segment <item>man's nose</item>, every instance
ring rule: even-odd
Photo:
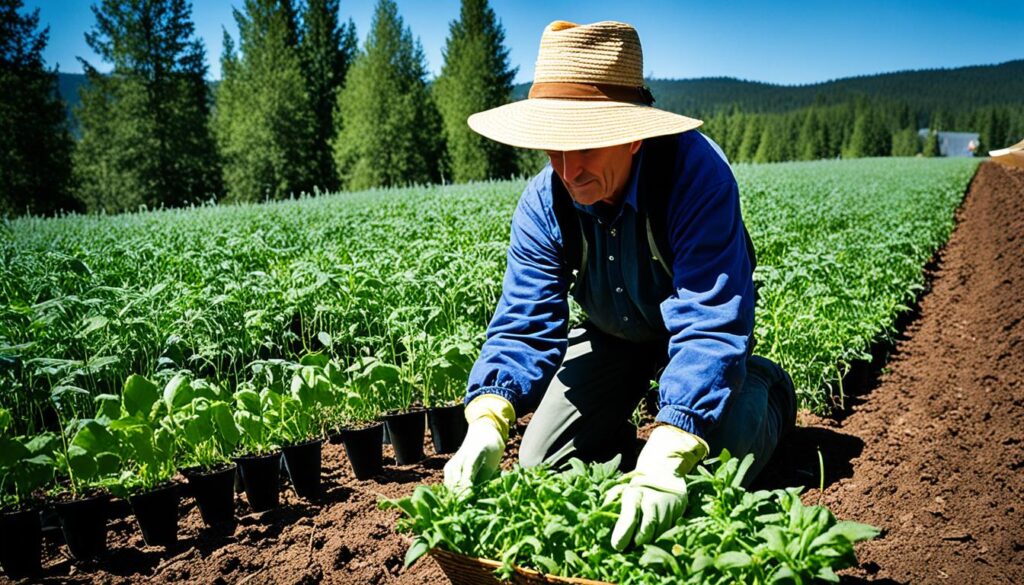
[[[565,151],[562,156],[564,168],[563,169],[563,176],[567,181],[572,181],[578,177],[583,172],[584,168],[583,164],[584,160],[582,154],[578,151]]]

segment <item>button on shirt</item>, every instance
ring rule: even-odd
[[[703,437],[719,422],[731,392],[742,384],[753,331],[754,289],[752,278],[754,262],[742,221],[736,181],[719,148],[697,131],[677,134],[678,149],[664,209],[639,209],[649,198],[637,196],[644,177],[653,170],[643,167],[647,141],[634,158],[623,201],[617,207],[576,205],[590,250],[583,276],[574,286],[563,254],[565,241],[554,212],[553,197],[566,195],[553,189],[552,181],[559,181],[549,165],[528,184],[514,212],[502,293],[479,358],[470,373],[466,402],[485,392],[508,398],[520,415],[536,407],[566,353],[568,328],[568,297],[571,293],[596,327],[607,333],[636,343],[664,340],[667,349],[666,366],[659,381],[661,409],[656,419]],[[660,265],[649,246],[644,218],[647,212],[665,213],[664,226],[671,277]]]

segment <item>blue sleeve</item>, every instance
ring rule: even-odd
[[[536,407],[563,358],[567,347],[568,301],[569,280],[561,261],[562,241],[551,203],[550,172],[549,167],[529,184],[521,197],[513,216],[503,289],[494,316],[489,325],[481,353],[470,373],[466,398],[467,403],[480,394],[491,393],[504,397],[512,403],[517,413],[522,414]]]
[[[727,164],[702,141],[699,156],[682,154],[676,166],[680,169],[667,210],[668,239],[673,253],[673,277],[675,293],[661,304],[661,313],[670,336],[669,361],[660,379],[660,409],[657,419],[702,437],[715,427],[721,418],[731,392],[742,384],[746,375],[746,360],[754,323],[755,294],[752,276],[753,260],[748,252],[740,208],[738,186]]]

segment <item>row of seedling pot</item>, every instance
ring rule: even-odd
[[[10,578],[35,574],[41,567],[41,508],[54,510],[70,553],[76,560],[92,560],[106,551],[107,522],[114,497],[128,501],[148,546],[169,546],[177,542],[179,505],[184,486],[174,480],[180,470],[207,526],[233,521],[235,490],[244,490],[250,508],[257,513],[279,506],[281,474],[285,471],[297,496],[316,501],[321,493],[322,446],[324,438],[343,445],[357,479],[371,478],[383,470],[383,443],[390,440],[399,466],[423,460],[425,429],[428,419],[436,453],[456,451],[466,433],[462,405],[410,409],[378,415],[386,390],[403,383],[398,368],[366,358],[344,369],[324,356],[312,353],[296,364],[278,360],[254,362],[252,376],[231,394],[215,383],[178,373],[162,388],[142,376],[131,375],[118,395],[99,395],[93,418],[73,418],[58,431],[18,437],[10,436],[11,414],[0,408],[0,494],[3,498],[3,512],[0,516],[0,564]]]

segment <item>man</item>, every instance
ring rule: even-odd
[[[781,434],[794,424],[796,399],[790,377],[771,361],[752,355],[755,291],[752,276],[755,255],[741,218],[737,185],[723,153],[696,129],[701,121],[652,108],[653,97],[643,85],[641,48],[636,31],[626,23],[604,22],[582,26],[556,20],[544,30],[529,99],[470,116],[468,125],[484,136],[510,145],[547,151],[551,163],[526,187],[514,215],[503,291],[485,343],[469,378],[466,412],[469,429],[463,445],[445,467],[445,484],[462,489],[496,474],[515,416],[536,410],[519,446],[522,465],[563,465],[570,457],[604,461],[632,445],[636,433],[629,419],[660,369],[658,425],[638,456],[635,472],[621,495],[621,512],[611,538],[614,548],[649,542],[679,519],[687,502],[684,476],[702,458],[726,448],[735,455],[755,454],[754,477],[772,453]],[[581,329],[568,332],[568,295],[572,294],[588,315]]]

